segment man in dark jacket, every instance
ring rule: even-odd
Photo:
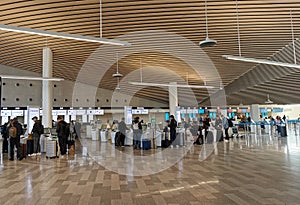
[[[17,118],[15,118],[10,121],[10,124],[7,129],[7,133],[10,133],[10,131],[9,131],[11,127],[15,127],[16,129],[16,136],[9,136],[10,144],[10,159],[8,160],[14,160],[14,147],[16,147],[17,151],[17,158],[20,160],[22,160],[24,156],[22,156],[22,150],[20,148],[20,137],[23,131],[22,129],[22,125],[19,123]]]
[[[176,138],[176,134],[177,122],[172,114],[170,117],[169,125],[168,125],[170,129],[170,133],[171,143],[172,143],[174,142]]]
[[[118,129],[120,132],[121,142],[121,146],[124,146],[125,144],[126,130],[130,130],[129,129],[126,125],[124,121],[125,120],[124,116],[118,124]]]
[[[8,137],[9,137],[7,132],[7,128],[9,124],[9,122],[6,122],[5,124],[1,126],[1,132],[3,140],[2,151],[4,153],[8,153]]]
[[[57,126],[56,130],[59,142],[60,149],[61,155],[65,155],[67,151],[67,141],[68,137],[67,124],[60,115],[59,117],[58,115],[57,122]]]
[[[41,122],[37,117],[33,117],[32,120],[34,121],[34,125],[32,131],[33,138],[34,142],[34,153],[38,155],[40,155],[40,137],[43,132],[43,127]]]

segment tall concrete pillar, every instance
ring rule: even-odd
[[[255,121],[256,122],[260,120],[260,114],[259,105],[257,104],[254,104],[250,105],[250,113],[251,119]]]
[[[52,128],[52,117],[53,97],[53,90],[52,81],[47,81],[43,80],[42,85],[42,102],[43,114],[43,118],[42,122],[45,128]],[[52,76],[52,63],[53,57],[51,49],[47,47],[43,48],[43,77],[46,78],[51,78]]]
[[[178,96],[177,87],[175,86],[170,86],[169,89],[169,105],[170,115],[174,115],[175,117],[176,112],[176,108],[178,105]],[[170,82],[171,85],[177,85],[177,83],[175,82]]]

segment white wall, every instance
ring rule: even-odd
[[[168,104],[161,103],[136,97],[130,98],[132,97],[122,93],[117,95],[112,100],[113,91],[110,90],[100,89],[87,85],[80,86],[81,91],[77,94],[73,96],[74,82],[68,81],[62,81],[60,82],[53,82],[53,106],[56,107],[122,107],[125,105],[129,105],[135,107],[168,107]],[[2,94],[2,107],[12,107],[33,106],[37,106],[41,107],[42,103],[42,85],[41,81],[17,80],[3,79]],[[41,74],[22,70],[11,67],[0,65],[0,73],[3,75],[34,76],[41,76]],[[92,93],[96,93],[95,97]],[[97,92],[93,92],[94,89]]]
[[[298,119],[300,116],[300,104],[296,104],[292,105],[285,105],[283,106],[284,110],[284,114],[289,117],[288,118],[288,119],[293,120]]]

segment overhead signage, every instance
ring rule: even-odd
[[[272,108],[272,112],[283,112],[283,108]]]
[[[187,111],[188,114],[192,114],[193,113],[193,109],[188,108]]]
[[[58,116],[59,115],[66,115],[67,114],[67,110],[56,110]]]
[[[11,116],[12,112],[11,114],[11,110],[1,110],[1,116]]]
[[[143,109],[141,114],[148,114],[149,112],[149,110],[147,109]]]
[[[132,109],[132,114],[141,114],[143,112],[140,110],[136,109]]]
[[[99,110],[95,110],[94,114],[95,112],[95,115],[104,115],[104,110],[102,109],[97,109]]]
[[[68,115],[72,115],[70,116],[75,115],[76,115],[76,110],[68,110]]]
[[[132,107],[126,106],[124,106],[124,111],[125,123],[128,124],[132,124]]]
[[[179,111],[183,114],[186,114],[187,112],[187,110],[183,108]]]
[[[76,114],[79,115],[85,115],[86,114],[86,110],[80,109],[81,110],[76,110]]]
[[[205,109],[199,109],[198,112],[200,114],[205,114]]]
[[[12,110],[11,113],[12,111],[11,116],[17,117],[20,116],[24,116],[24,111],[22,110]]]
[[[90,115],[94,115],[94,110],[89,109],[89,110],[86,111],[86,114]]]

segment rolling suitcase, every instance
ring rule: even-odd
[[[4,153],[8,153],[8,142],[7,138],[5,138],[3,139],[2,152]]]
[[[161,147],[166,148],[170,146],[170,142],[168,138],[168,132],[163,132],[162,137],[161,143]]]
[[[26,158],[27,154],[27,150],[26,147],[27,149],[27,144],[25,143],[20,143],[20,145],[19,149],[21,149],[19,151],[20,155],[19,153],[20,157],[21,158]]]
[[[33,154],[34,145],[33,147],[34,144],[34,141],[31,139],[27,139],[26,144],[27,155],[29,155]]]
[[[143,150],[147,150],[151,149],[151,140],[145,139],[143,139],[142,142],[142,148]]]
[[[75,153],[75,140],[73,136],[71,134],[67,142],[68,154],[74,155]]]
[[[115,145],[116,146],[121,146],[121,132],[116,132],[115,137],[115,143],[114,141]]]
[[[46,147],[46,158],[55,158],[59,157],[57,155],[57,141],[55,140],[47,140]]]

